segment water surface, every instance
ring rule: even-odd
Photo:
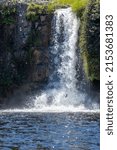
[[[33,112],[35,113],[30,112],[26,113],[22,112],[1,112],[0,115],[0,150],[54,150],[99,150],[99,113],[93,112],[87,112],[67,113],[68,112],[60,113],[49,113]]]

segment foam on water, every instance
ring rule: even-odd
[[[95,109],[91,110],[92,109],[86,109],[86,108],[82,106],[78,107],[70,106],[72,107],[67,107],[63,106],[59,107],[54,106],[52,107],[44,107],[41,109],[33,109],[35,108],[31,109],[24,109],[26,108],[22,109],[12,109],[0,110],[0,114],[7,113],[98,113],[100,112],[99,109]]]

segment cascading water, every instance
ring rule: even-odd
[[[72,12],[71,8],[67,8],[63,9],[59,9],[55,11],[54,16],[52,23],[52,37],[50,51],[51,62],[49,83],[45,90],[38,97],[37,95],[34,101],[34,108],[41,109],[46,108],[54,108],[56,109],[62,107],[66,108],[75,106],[77,107],[82,104],[83,104],[84,98],[85,96],[79,92],[76,88],[76,67],[75,69],[77,59],[76,52],[78,35],[78,31],[80,22],[77,18],[77,16]]]

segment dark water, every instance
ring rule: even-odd
[[[0,113],[0,150],[99,150],[99,127],[99,113]]]

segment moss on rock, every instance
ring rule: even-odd
[[[39,15],[41,14],[45,14],[47,11],[47,6],[43,4],[44,5],[40,4],[34,3],[29,3],[27,9],[27,11],[26,16],[27,20],[32,21],[37,21],[39,19]]]
[[[15,23],[16,10],[16,6],[14,5],[6,5],[2,4],[1,6],[0,4],[0,24],[6,25],[10,25]]]
[[[83,17],[81,19],[80,37],[79,43],[81,51],[82,58],[83,60],[84,68],[87,78],[91,80],[91,81],[96,80],[100,80],[100,4],[99,0],[90,0],[88,5],[85,10]]]

